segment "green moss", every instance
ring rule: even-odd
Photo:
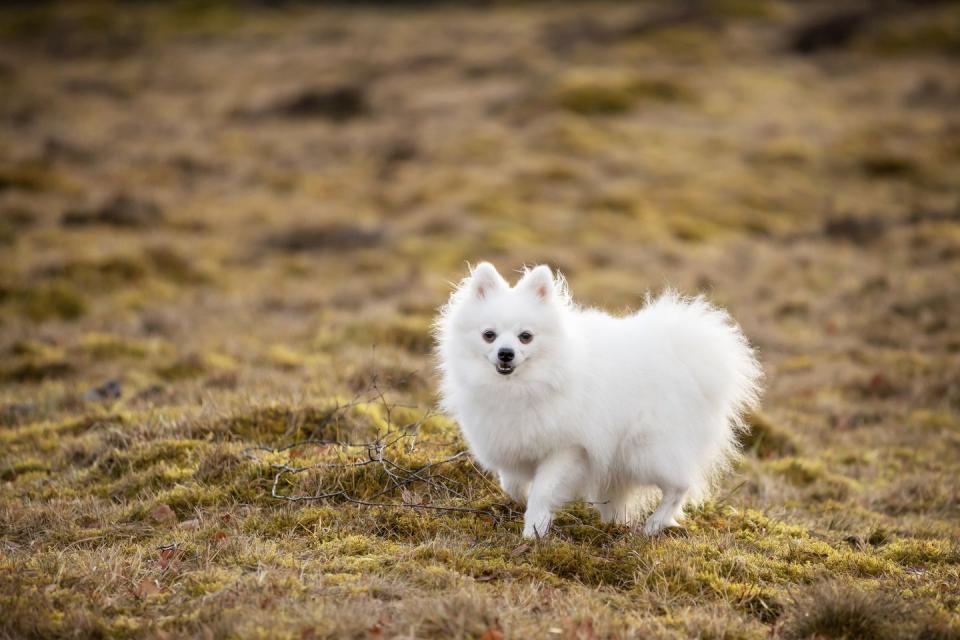
[[[484,582],[521,579],[551,582],[557,579],[551,572],[527,562],[528,553],[510,556],[517,547],[517,540],[512,536],[507,539],[488,541],[485,545],[464,549],[452,549],[432,547],[420,547],[413,557],[419,562],[426,560],[435,560],[454,570],[459,574]],[[458,530],[469,531],[473,528],[466,522],[461,530],[458,522]],[[490,528],[477,528],[478,534]]]
[[[928,429],[936,433],[941,432],[960,432],[960,416],[954,413],[946,412],[937,412],[926,409],[921,409],[911,412],[909,418],[909,422],[912,427],[924,429]]]
[[[641,560],[640,569],[637,575],[638,585],[643,589],[654,593],[658,593],[681,599],[688,599],[692,597],[700,597],[709,587],[709,576],[698,576],[697,566],[686,559],[684,554],[676,548],[674,544],[666,543],[654,556],[646,556]]]
[[[408,542],[424,542],[435,538],[441,530],[437,519],[426,514],[422,514],[412,509],[388,509],[383,511],[382,516],[378,518],[377,529],[378,534],[389,539],[402,540]]]
[[[954,544],[946,540],[932,540],[898,539],[885,546],[880,553],[885,557],[905,566],[939,564],[960,564],[960,549]]]
[[[236,414],[222,421],[220,427],[248,441],[268,440],[286,436],[292,441],[302,438],[308,434],[313,434],[334,420],[335,414],[333,410],[316,410],[312,409],[298,410],[283,406],[276,405],[252,408],[249,412]]]
[[[424,435],[433,437],[444,436],[451,439],[456,439],[460,436],[457,424],[446,416],[416,407],[399,406],[393,408],[391,414],[392,422],[401,429],[417,428],[417,432]],[[451,446],[465,449],[454,442]]]
[[[234,503],[228,490],[224,487],[203,485],[196,483],[185,483],[181,482],[192,475],[188,470],[171,469],[169,475],[163,477],[161,481],[155,482],[154,487],[168,486],[170,488],[162,489],[154,495],[155,504],[168,504],[177,514],[180,519],[193,517],[198,508],[223,507]]]
[[[21,359],[0,368],[0,381],[24,383],[34,383],[46,380],[60,378],[67,376],[74,372],[74,367],[70,362],[59,359]]]
[[[55,282],[42,284],[26,289],[15,291],[11,297],[15,301],[26,316],[35,321],[44,321],[53,319],[74,320],[84,315],[87,310],[87,304],[83,296],[69,284]]]
[[[95,463],[97,472],[111,478],[118,478],[142,471],[159,463],[178,466],[195,466],[199,458],[210,449],[211,444],[202,440],[155,440],[138,444],[127,450],[113,449]]]
[[[37,163],[25,163],[13,166],[0,168],[0,192],[7,190],[44,191],[55,188],[60,181],[58,177],[47,166]]]
[[[7,481],[14,481],[19,477],[34,473],[46,474],[51,470],[48,463],[35,457],[27,457],[19,459],[7,464],[0,464],[0,480]]]
[[[77,346],[78,351],[85,355],[95,359],[134,358],[144,358],[150,350],[148,346],[139,342],[104,333],[90,333],[85,335]]]
[[[195,572],[186,576],[184,580],[184,587],[186,594],[193,598],[201,598],[218,592],[228,587],[236,582],[238,576],[233,572],[222,569],[207,570],[200,572]]]
[[[112,414],[96,414],[77,418],[70,418],[60,421],[38,422],[10,430],[0,430],[0,442],[9,452],[34,451],[47,455],[62,451],[68,438],[111,429],[120,428],[126,423],[127,419],[124,415]]]
[[[222,35],[234,30],[245,23],[245,15],[234,3],[216,0],[212,1],[208,0],[204,2],[176,3],[160,13],[158,23],[162,31],[181,36],[185,34],[193,36],[206,37]],[[265,19],[261,14],[260,19]]]
[[[560,106],[568,110],[585,115],[622,113],[628,111],[633,107],[634,99],[626,85],[614,84],[591,83],[582,80],[563,87],[558,91],[555,99]]]
[[[556,539],[550,539],[535,546],[529,553],[529,560],[536,566],[566,580],[571,580],[592,586],[606,585],[618,588],[629,588],[634,584],[635,574],[639,565],[639,559],[634,555],[625,552],[624,547],[615,547],[607,554],[597,553],[595,549],[579,543]]]
[[[224,354],[212,352],[204,352],[202,353],[191,353],[180,357],[156,369],[157,374],[170,381],[175,381],[199,377],[204,375],[230,372],[236,368],[236,363],[233,358]]]
[[[673,214],[667,220],[667,225],[671,233],[677,238],[684,241],[694,243],[698,243],[707,241],[720,232],[719,227],[714,223],[702,217],[698,217],[679,214]]]
[[[381,403],[355,403],[349,406],[346,401],[333,399],[325,405],[294,407],[278,404],[255,407],[220,420],[214,429],[228,432],[249,441],[258,442],[271,442],[279,440],[292,442],[306,437],[351,442],[368,442],[389,431],[406,425],[386,422],[386,411]]]
[[[19,356],[26,356],[36,358],[52,359],[53,358],[62,357],[62,351],[49,343],[26,339],[27,340],[16,340],[10,347],[9,351],[12,355]]]
[[[115,499],[132,499],[145,496],[148,492],[159,491],[176,486],[185,492],[198,487],[183,485],[193,478],[194,472],[191,468],[161,462],[139,472],[126,475],[115,481],[105,484],[98,494]],[[222,503],[223,499],[216,499],[196,502],[197,506]],[[203,495],[220,495],[220,491],[202,490]]]
[[[673,80],[637,77],[630,74],[593,71],[576,71],[562,78],[554,92],[553,100],[562,108],[584,115],[607,115],[628,112],[638,101],[675,102],[689,101],[693,98],[690,91]]]
[[[298,369],[308,364],[309,360],[304,354],[288,346],[280,344],[271,345],[267,353],[267,360],[273,365],[283,369],[292,370]]]
[[[767,469],[782,476],[794,486],[806,488],[806,495],[815,500],[840,500],[844,499],[853,492],[859,491],[858,483],[850,478],[828,471],[823,463],[810,459],[794,457],[788,457],[764,464]]]
[[[824,477],[826,473],[822,465],[816,462],[800,458],[790,457],[783,460],[773,462],[767,465],[772,471],[781,475],[791,483],[800,486],[807,486],[811,485]]]

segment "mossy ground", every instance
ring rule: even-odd
[[[792,33],[828,4],[717,0],[664,16],[665,3],[394,7],[260,8],[232,3],[15,5],[0,10],[0,602],[0,637],[357,637],[565,638],[959,637],[960,614],[960,92],[955,5],[930,3],[864,21],[849,39],[806,56],[790,51]],[[689,514],[686,530],[651,540],[601,522],[585,504],[562,510],[554,537],[522,545],[516,509],[466,456],[435,468],[435,484],[409,483],[377,500],[477,509],[485,513],[357,506],[341,499],[292,504],[273,498],[274,466],[362,462],[369,452],[326,445],[280,449],[298,439],[365,440],[396,430],[416,432],[387,451],[404,468],[420,468],[464,449],[454,423],[428,413],[436,401],[428,333],[430,318],[468,262],[482,259],[507,269],[544,260],[563,269],[579,299],[615,310],[637,306],[649,288],[704,292],[729,308],[758,348],[767,373],[763,413],[751,417],[745,457],[711,501]],[[391,482],[385,466],[371,464],[283,475],[276,490],[287,497],[335,488],[368,499]]]

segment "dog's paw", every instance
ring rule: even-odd
[[[643,527],[643,533],[650,537],[654,537],[668,533],[672,534],[677,531],[687,531],[675,519],[663,520],[655,519],[651,517],[646,522]]]
[[[548,513],[544,513],[532,514],[528,512],[525,517],[523,535],[524,539],[538,539],[544,537],[548,534],[552,521],[552,516]]]
[[[539,539],[544,537],[548,534],[549,527],[544,527],[542,528],[536,525],[525,525],[522,535],[524,539],[531,540]]]

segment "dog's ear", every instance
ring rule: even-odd
[[[470,287],[473,294],[477,299],[482,299],[494,292],[507,289],[508,285],[493,265],[488,262],[482,262],[473,269],[470,279]]]
[[[517,288],[531,293],[540,300],[547,301],[551,299],[555,292],[555,284],[553,275],[549,267],[545,265],[540,265],[530,270],[527,270],[517,285]]]

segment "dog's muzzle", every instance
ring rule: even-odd
[[[496,368],[497,372],[503,375],[510,375],[515,369],[514,361],[515,357],[515,353],[513,349],[506,347],[498,349]]]

